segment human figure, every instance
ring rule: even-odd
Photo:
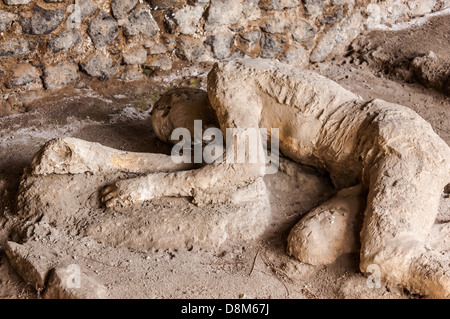
[[[441,193],[450,179],[450,148],[432,129],[429,124],[409,108],[379,100],[366,101],[332,81],[313,72],[293,68],[280,62],[258,59],[244,59],[216,63],[208,76],[208,100],[217,117],[220,128],[224,134],[227,128],[279,128],[280,152],[291,160],[327,171],[336,188],[341,189],[360,184],[363,191],[368,193],[361,235],[360,268],[363,273],[374,264],[379,268],[382,279],[392,284],[399,284],[414,292],[439,298],[450,297],[450,265],[448,257],[425,246],[424,242],[436,218]],[[202,197],[212,190],[228,192],[249,184],[265,174],[265,163],[233,163],[221,161],[197,169],[157,171],[138,178],[121,181],[102,189],[102,200],[109,208],[119,203],[124,206],[162,196],[193,196],[198,204],[202,204]],[[290,245],[287,252],[295,257],[295,248]],[[295,243],[295,233],[291,233],[291,243]],[[148,160],[152,162],[151,155],[146,155]]]

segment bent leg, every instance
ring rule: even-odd
[[[60,174],[76,174],[88,172],[95,173],[99,172],[104,173],[122,172],[135,173],[164,172],[192,169],[199,166],[188,163],[174,163],[168,155],[152,153],[141,153],[129,152],[113,149],[94,142],[90,142],[74,138],[65,138],[63,139],[55,139],[47,142],[41,150],[33,158],[31,166],[32,174],[37,175]]]
[[[384,280],[394,285],[399,284],[414,292],[434,297],[450,297],[450,260],[439,252],[425,246],[425,241],[435,221],[439,206],[440,196],[450,177],[450,150],[447,144],[435,134],[430,125],[413,113],[393,106],[386,102],[377,101],[384,109],[363,134],[365,142],[362,146],[365,151],[361,153],[366,160],[364,179],[369,183],[369,192],[361,236],[360,270],[365,273],[370,265],[378,265]]]
[[[424,242],[435,220],[439,205],[440,194],[444,187],[434,172],[416,172],[416,177],[403,180],[405,174],[387,176],[383,173],[379,173],[377,178],[371,185],[363,227],[361,233],[362,246],[360,268],[364,273],[371,264],[378,265],[385,280],[393,284],[400,284],[413,292],[441,298],[450,296],[450,259],[446,256],[425,246]],[[414,169],[411,165],[404,165],[403,170]],[[380,169],[389,172],[390,168],[383,165]]]

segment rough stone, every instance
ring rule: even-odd
[[[88,29],[88,33],[96,47],[103,47],[115,40],[119,33],[118,25],[115,19],[103,11],[102,10],[92,22]]]
[[[30,23],[30,29],[31,33],[36,35],[43,34],[48,34],[56,30],[63,20],[65,11],[63,10],[47,10],[40,7],[36,5],[34,8],[34,12],[31,18]]]
[[[163,71],[168,71],[172,69],[172,61],[171,59],[167,57],[161,56],[150,65],[153,67],[155,67]]]
[[[311,18],[313,18],[319,15],[323,12],[325,4],[329,2],[329,0],[303,0],[304,5],[307,13]]]
[[[113,76],[117,68],[117,64],[108,56],[102,53],[97,52],[92,55],[86,62],[81,64],[84,71],[88,74],[96,77],[101,80],[106,80]]]
[[[180,33],[190,35],[194,34],[199,26],[200,20],[203,14],[203,8],[199,6],[185,6],[174,13],[174,18],[179,28]]]
[[[433,11],[433,10],[436,6],[437,2],[437,0],[424,0],[420,1],[408,1],[407,4],[407,8],[409,12],[410,15],[415,16],[420,16],[424,15]],[[448,7],[448,1],[440,1],[442,2],[446,2]]]
[[[111,10],[113,15],[116,19],[120,19],[123,18],[126,14],[134,8],[138,1],[139,0],[114,0],[111,5]]]
[[[62,88],[78,80],[79,78],[78,69],[78,65],[73,63],[67,62],[68,63],[63,63],[55,65],[47,66],[44,71],[44,83],[45,87],[49,90],[53,90],[57,89]]]
[[[141,69],[136,65],[127,65],[120,76],[120,79],[124,81],[135,81],[143,78],[145,76],[144,75]]]
[[[11,5],[9,6],[16,5],[24,5],[30,3],[31,0],[3,0],[6,5]]]
[[[344,17],[344,7],[341,5],[335,5],[329,10],[325,13],[323,15],[323,22],[328,25],[334,25],[335,23],[339,23]]]
[[[106,287],[97,281],[95,273],[82,268],[76,264],[70,264],[64,267],[58,267],[52,270],[49,276],[48,282],[45,290],[43,296],[44,299],[107,299]]]
[[[258,19],[261,18],[262,13],[260,8],[259,5],[259,0],[247,0],[243,2],[243,14],[246,20],[249,21],[253,21]]]
[[[361,28],[362,16],[358,13],[356,13],[338,25],[336,25],[329,29],[324,36],[320,39],[312,53],[311,52],[310,61],[314,63],[322,61],[331,54],[337,54],[345,49],[348,44],[359,34]]]
[[[251,31],[244,33],[240,35],[243,39],[247,41],[251,44],[255,44],[259,42],[260,42],[261,36],[261,32],[257,30],[253,30],[255,31]]]
[[[81,19],[84,19],[96,9],[98,8],[98,4],[91,0],[76,0],[76,4],[79,6],[81,13]]]
[[[274,17],[274,18],[266,22],[266,24],[263,28],[264,31],[269,33],[276,34],[282,33],[285,29],[289,27],[290,23],[291,22],[284,17]]]
[[[0,43],[0,58],[9,58],[20,57],[29,53],[35,49],[36,45],[33,41],[22,40],[17,38],[13,38]]]
[[[20,15],[19,18],[19,22],[22,29],[23,33],[31,34],[32,33],[31,24],[31,17],[26,16],[22,15]]]
[[[282,62],[298,67],[302,67],[306,65],[309,61],[309,56],[307,51],[302,45],[298,44],[289,47],[289,49],[280,56],[279,60]]]
[[[81,43],[82,41],[82,37],[79,31],[75,29],[66,29],[58,35],[50,37],[48,43],[48,49],[54,53],[66,50]]]
[[[419,1],[410,1],[404,0],[395,2],[391,1],[380,3],[370,3],[365,10],[367,17],[366,24],[369,29],[382,27],[383,28],[390,24],[403,23],[417,17],[423,16],[429,13],[444,10],[446,5],[449,6],[450,2],[446,1],[429,0]]]
[[[261,0],[260,3],[261,8],[265,10],[282,10],[287,8],[291,8],[295,7],[299,5],[299,1],[297,0]]]
[[[149,49],[148,53],[151,55],[162,54],[166,53],[169,51],[167,47],[161,43],[147,42],[143,44],[145,48]]]
[[[258,30],[252,30],[254,31],[249,31],[245,33],[241,33],[236,40],[236,45],[237,49],[234,52],[232,56],[234,58],[241,56],[249,55],[250,56],[255,57],[259,56],[260,46],[261,32]]]
[[[0,32],[9,29],[12,25],[13,21],[15,21],[18,17],[17,15],[3,10],[0,10]]]
[[[207,24],[212,26],[225,25],[229,25],[234,24],[238,22],[242,15],[243,7],[241,1],[237,0],[212,0],[209,8],[208,13]]]
[[[37,68],[27,63],[17,65],[13,70],[13,73],[6,83],[7,88],[14,88],[20,86],[28,85],[36,81],[40,80],[40,74]]]
[[[165,35],[161,36],[160,41],[159,43],[163,44],[167,49],[169,51],[171,51],[175,49],[176,43],[176,37],[172,37],[164,36]]]
[[[273,58],[277,56],[282,50],[283,48],[281,44],[274,38],[268,34],[264,34],[262,37],[261,42],[261,49],[260,56],[263,58]]]
[[[146,50],[142,48],[136,50],[125,52],[123,54],[123,59],[124,63],[131,65],[136,65],[145,63],[147,56],[147,50]]]
[[[159,32],[159,28],[151,13],[151,9],[149,5],[145,4],[141,4],[130,13],[127,20],[123,25],[124,33],[128,36],[133,36],[141,34],[151,37]]]
[[[40,247],[36,250],[33,242],[26,243],[22,245],[14,242],[8,241],[5,246],[5,252],[11,266],[18,274],[26,282],[40,290],[41,290],[45,287],[49,272],[55,264],[55,260],[58,254]]]
[[[427,87],[432,87],[438,90],[445,90],[447,85],[450,85],[450,71],[449,66],[450,63],[435,54],[435,53],[431,51],[424,55],[416,57],[411,63],[411,69],[422,84]]]
[[[308,40],[315,35],[317,31],[307,22],[303,20],[299,19],[294,24],[290,26],[290,31],[295,41],[299,42],[303,42]]]
[[[206,43],[211,46],[214,56],[218,59],[225,59],[230,57],[230,51],[233,43],[234,37],[234,35],[229,33],[221,33],[223,34],[218,34],[210,36],[207,38]]]
[[[205,48],[200,40],[187,36],[181,36],[177,38],[176,55],[180,58],[187,61],[194,62],[205,53]]]

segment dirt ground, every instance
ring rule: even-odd
[[[72,246],[71,257],[98,275],[111,298],[375,298],[420,298],[397,287],[368,288],[365,277],[359,271],[357,254],[344,255],[332,265],[318,267],[302,263],[287,256],[285,252],[285,241],[290,228],[310,209],[326,199],[329,193],[306,195],[308,183],[300,184],[285,174],[281,173],[264,178],[270,193],[271,207],[279,212],[279,217],[272,227],[273,232],[261,241],[224,245],[219,251],[199,248],[170,250],[137,250],[112,247],[87,239],[81,245],[67,242],[65,247]],[[169,73],[161,73],[137,82],[125,83],[113,80],[107,83],[87,80],[74,88],[61,91],[27,106],[27,112],[0,118],[0,191],[2,202],[3,216],[11,216],[14,212],[14,204],[21,173],[44,142],[55,137],[72,136],[100,143],[114,148],[132,151],[169,153],[170,146],[158,141],[150,129],[149,110],[161,93],[172,87],[180,86],[205,87],[205,76],[212,65],[200,65]],[[421,78],[411,70],[411,60],[432,51],[445,60],[450,52],[449,17],[445,16],[434,19],[419,28],[397,31],[378,31],[365,34],[356,40],[348,54],[310,67],[313,70],[334,80],[343,86],[367,99],[378,98],[410,107],[431,123],[437,133],[450,145],[450,97],[446,93],[446,86],[428,88],[421,84]],[[23,281],[12,270],[2,254],[0,260],[0,298],[39,298],[40,294],[30,284]],[[438,222],[449,222],[450,198],[443,194]],[[0,242],[4,243],[9,233],[3,228],[6,218],[0,220]],[[383,52],[383,62],[378,61],[372,52]],[[326,177],[318,176],[327,188]]]

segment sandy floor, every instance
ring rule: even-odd
[[[227,245],[216,251],[198,248],[173,250],[146,250],[116,249],[90,240],[72,250],[72,257],[97,274],[107,288],[109,296],[116,298],[418,298],[396,287],[368,288],[365,277],[358,270],[358,254],[345,255],[332,265],[315,267],[297,261],[285,255],[285,242],[289,229],[303,214],[326,198],[327,194],[312,194],[305,196],[308,184],[299,185],[288,176],[281,173],[265,179],[271,194],[271,207],[279,212],[279,219],[274,223],[272,235],[257,242]],[[168,152],[171,148],[158,141],[150,129],[148,110],[162,92],[171,87],[185,85],[204,87],[204,80],[210,65],[181,70],[178,74],[158,75],[154,78],[124,85],[119,82],[104,83],[88,82],[79,88],[64,91],[30,105],[27,113],[0,118],[0,194],[5,191],[2,204],[5,216],[12,214],[12,207],[21,173],[44,142],[55,137],[72,136],[131,151]],[[338,58],[310,68],[330,78],[367,99],[378,98],[408,106],[425,118],[445,141],[450,145],[450,98],[442,93],[386,72],[377,64],[360,61],[361,52],[356,50],[344,58]],[[0,298],[36,298],[40,295],[28,284],[19,279],[9,267],[4,257],[0,257]],[[450,198],[443,195],[439,222],[449,221]],[[419,32],[410,32],[411,37],[435,34],[434,25],[427,25]],[[0,233],[0,242],[4,242],[6,233],[3,229]],[[377,33],[367,36],[378,40],[382,35]],[[411,43],[409,37],[397,37]],[[319,176],[325,186],[327,182],[325,178]],[[5,219],[0,219],[1,230]]]

